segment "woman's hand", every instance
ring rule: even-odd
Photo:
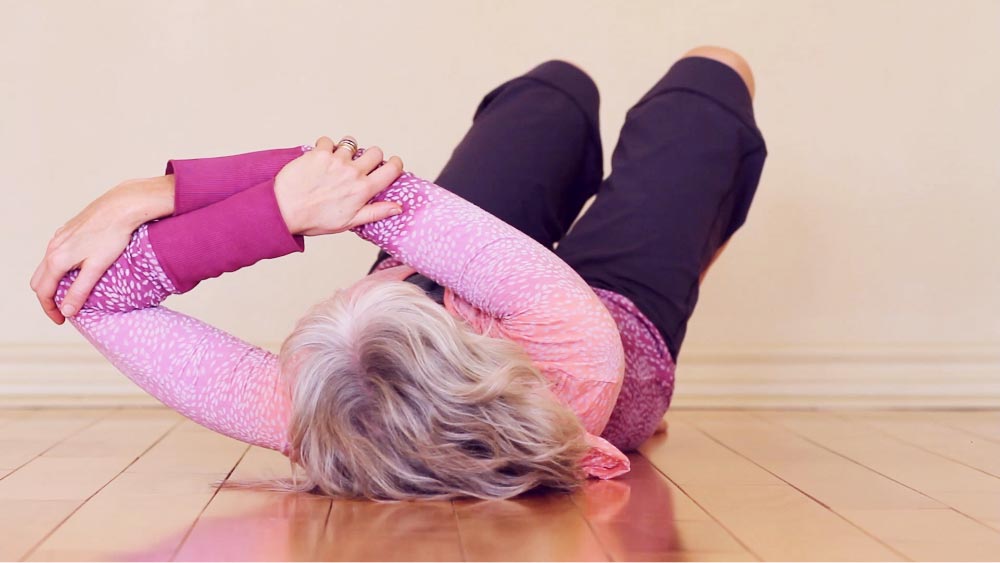
[[[80,309],[101,277],[121,254],[128,244],[135,229],[144,222],[171,214],[173,210],[173,175],[160,177],[128,180],[110,189],[56,231],[47,246],[45,255],[32,276],[30,284],[46,314],[57,324],[62,324],[67,316],[72,316]],[[62,303],[62,311],[56,306],[54,298],[59,282],[66,273],[77,268],[81,270]]]
[[[400,204],[387,201],[366,204],[370,199],[394,182],[402,174],[403,162],[397,155],[384,162],[381,148],[374,146],[363,150],[363,154],[353,161],[347,149],[335,149],[334,140],[325,136],[318,139],[314,149],[286,164],[276,176],[275,191],[280,211],[291,233],[311,236],[343,232],[356,226],[376,221],[397,214],[402,208]]]

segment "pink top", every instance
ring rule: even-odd
[[[208,324],[160,305],[169,294],[187,292],[203,280],[268,259],[304,250],[304,237],[288,232],[274,197],[274,176],[288,162],[313,147],[306,145],[221,157],[169,161],[165,172],[176,174],[175,214],[139,226],[125,251],[100,280],[81,311],[69,321],[123,373],[168,406],[204,426],[246,442],[288,453],[286,433],[290,412],[289,390],[279,375],[277,356]],[[639,335],[646,355],[656,346],[656,357],[670,360],[663,344],[646,323],[639,332],[618,333],[625,322],[637,326],[638,312],[628,299],[606,290],[595,291],[548,249],[501,220],[443,188],[406,172],[373,199],[402,202],[402,214],[351,230],[392,254],[369,279],[403,279],[417,270],[445,287],[445,308],[479,333],[519,342],[552,385],[553,392],[580,416],[592,449],[582,463],[587,475],[607,479],[629,472],[629,458],[600,435],[616,404],[627,367],[623,339],[634,347]],[[80,270],[72,270],[60,283],[55,300],[60,303]],[[673,362],[660,362],[654,371],[672,382]]]

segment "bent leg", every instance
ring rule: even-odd
[[[742,72],[704,52],[680,58],[641,100],[630,109],[613,155],[611,175],[601,185],[594,203],[555,250],[594,287],[609,290],[630,300],[650,323],[630,313],[620,325],[624,345],[629,349],[626,377],[602,436],[621,449],[635,449],[654,434],[673,397],[675,364],[698,296],[700,276],[745,219],[759,179],[767,148],[754,120],[749,86]]]
[[[554,251],[593,286],[610,290],[628,297],[658,328],[676,362],[689,320],[697,301],[700,276],[730,237],[745,221],[767,154],[764,140],[754,118],[749,84],[736,68],[715,58],[696,54],[683,57],[629,110],[612,158],[612,172],[599,188],[596,200]]]
[[[598,121],[599,92],[592,79],[578,67],[562,60],[550,60],[521,75],[504,82],[485,95],[475,112],[472,126],[453,152],[435,183],[471,202],[518,229],[549,248],[562,238],[588,198],[596,192],[603,175],[603,160]],[[370,271],[390,255],[382,251]]]

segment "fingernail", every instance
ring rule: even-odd
[[[395,208],[391,213],[391,215],[397,215],[401,213],[403,209],[399,208]]]
[[[74,311],[74,307],[72,305],[68,304],[64,304],[60,309],[63,315],[67,317],[71,316],[72,315]]]

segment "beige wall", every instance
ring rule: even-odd
[[[765,2],[234,2],[18,2],[0,1],[0,144],[5,205],[0,208],[4,324],[0,325],[0,403],[143,401],[141,392],[110,368],[70,325],[55,326],[42,313],[27,283],[53,230],[118,180],[160,174],[166,159],[217,155],[305,143],[349,133],[403,157],[409,170],[429,178],[437,174],[486,90],[548,58],[566,58],[588,69],[602,90],[602,130],[608,160],[626,111],[685,49],[701,44],[725,45],[744,53],[757,75],[756,113],[770,151],[751,216],[706,280],[679,369],[676,404],[997,404],[1000,400],[1000,269],[996,247],[1000,217],[1000,1]],[[368,243],[347,235],[307,239],[308,251],[211,281],[166,302],[169,307],[191,314],[273,350],[308,305],[363,274],[376,252]]]

